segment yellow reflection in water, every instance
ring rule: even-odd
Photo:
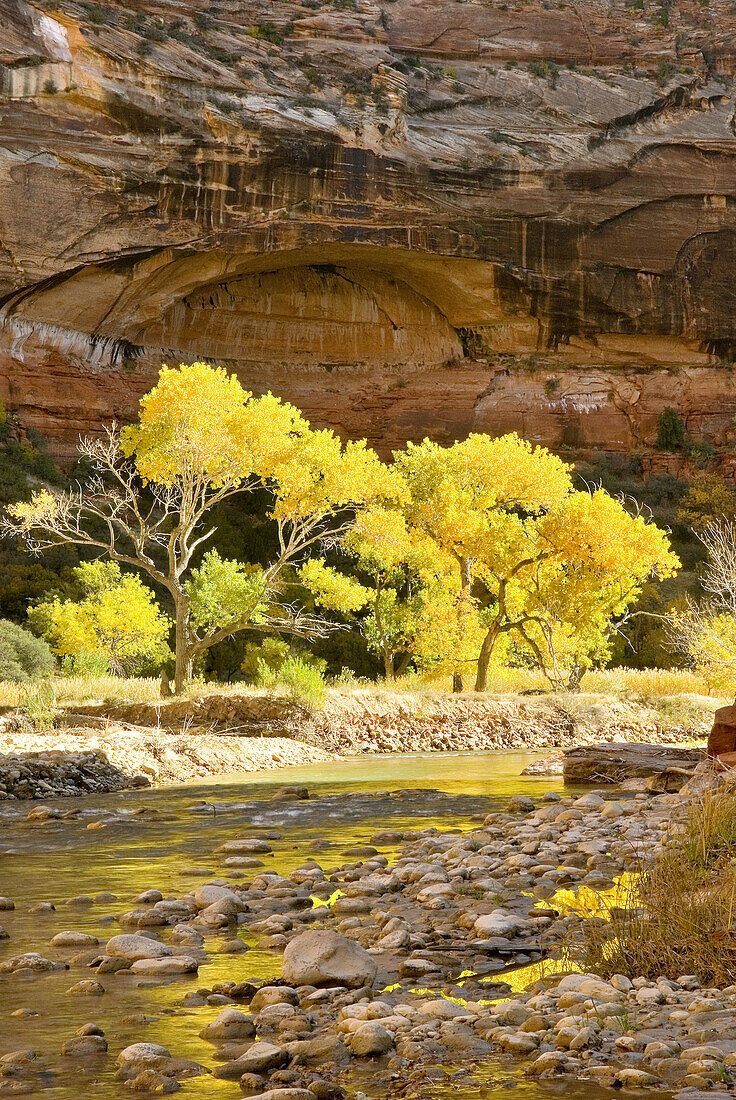
[[[639,875],[629,872],[625,872],[615,880],[613,887],[607,890],[596,890],[583,884],[574,890],[569,888],[559,889],[544,905],[555,909],[562,913],[572,913],[586,918],[597,916],[607,918],[611,908],[630,906]]]

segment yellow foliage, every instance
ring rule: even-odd
[[[359,610],[365,606],[369,596],[368,590],[363,586],[349,577],[328,566],[320,559],[311,559],[300,568],[299,575],[302,582],[312,593],[317,603],[323,607],[346,615]]]
[[[393,571],[406,561],[410,554],[412,545],[404,516],[397,508],[391,508],[385,505],[378,504],[365,510],[358,516],[354,527],[345,540],[346,548],[360,558],[367,566],[380,571]]]
[[[736,617],[728,612],[708,613],[693,604],[672,615],[672,631],[691,660],[695,673],[708,683],[709,689],[731,694],[736,683]]]
[[[48,489],[44,488],[34,493],[30,501],[22,501],[8,506],[7,511],[16,522],[19,533],[30,532],[39,525],[53,523],[57,515],[58,507],[57,500]]]
[[[216,489],[261,479],[274,491],[273,515],[278,519],[293,522],[402,492],[402,481],[380,461],[364,440],[345,444],[330,430],[313,430],[297,409],[269,393],[257,399],[243,389],[236,376],[202,362],[176,368],[162,367],[157,385],[142,398],[139,424],[122,429],[121,442],[125,455],[133,457],[142,479],[167,486],[206,483]]]
[[[720,476],[706,473],[700,476],[696,482],[692,484],[680,503],[677,515],[678,522],[697,530],[714,520],[736,521],[736,490],[726,485]]]
[[[513,434],[495,439],[484,435],[475,434],[447,449],[426,439],[421,445],[409,444],[405,452],[395,454],[395,465],[410,487],[411,499],[407,506],[408,519],[446,548],[464,556],[483,556],[498,536],[497,516],[504,511],[510,517],[514,508],[533,514],[558,505],[571,490],[569,466],[543,448],[535,447]],[[523,532],[523,520],[514,515],[514,522],[518,532]]]
[[[97,561],[83,564],[73,571],[85,594],[80,601],[54,599],[42,603],[29,610],[29,621],[46,637],[55,653],[63,657],[100,657],[112,672],[133,669],[146,663],[165,659],[168,653],[166,641],[171,622],[158,608],[152,591],[134,574],[122,574],[117,563]]]
[[[422,538],[433,547],[425,556],[426,568],[435,570],[437,579],[454,574],[454,586],[463,593],[456,601],[456,629],[477,639],[478,630],[465,621],[480,616],[487,637],[479,654],[479,687],[485,683],[485,668],[502,635],[514,630],[544,669],[549,665],[554,682],[560,682],[563,672],[586,667],[591,659],[607,657],[610,623],[637,595],[644,580],[651,575],[670,576],[679,565],[664,533],[641,517],[631,515],[602,489],[594,493],[574,492],[569,467],[556,456],[511,434],[498,439],[475,435],[446,449],[426,440],[395,456],[396,466],[406,481],[412,497],[405,507],[410,536],[418,547]],[[459,642],[465,656],[473,647],[467,641]]]

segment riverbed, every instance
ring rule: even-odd
[[[142,890],[155,887],[166,896],[181,894],[210,879],[243,877],[244,872],[228,872],[212,849],[246,827],[269,837],[274,852],[261,857],[265,867],[287,874],[313,856],[326,871],[345,860],[346,850],[365,843],[380,828],[467,830],[519,793],[536,797],[564,789],[561,777],[523,777],[518,773],[539,754],[485,752],[470,754],[416,754],[365,756],[335,764],[282,769],[274,773],[219,777],[216,781],[43,803],[52,811],[71,816],[45,818],[27,804],[4,804],[0,810],[0,893],[14,900],[15,910],[0,912],[0,922],[10,937],[0,942],[0,959],[29,950],[67,961],[75,952],[49,949],[49,940],[61,930],[80,930],[105,940],[119,930],[115,920]],[[251,949],[241,954],[220,953],[222,936],[206,940],[207,958],[196,975],[165,983],[130,974],[107,975],[104,995],[91,997],[66,993],[71,986],[95,973],[80,966],[25,978],[0,975],[0,1054],[30,1048],[42,1054],[49,1071],[44,1082],[58,1098],[131,1096],[114,1075],[114,1055],[131,1042],[159,1042],[178,1054],[212,1066],[212,1047],[197,1034],[220,1011],[218,1006],[189,1007],[181,1003],[188,993],[227,980],[258,982],[281,974],[281,954],[259,948],[243,928],[238,932]],[[438,1067],[436,1089],[421,1094],[429,1099],[453,1096],[466,1100],[512,1092],[525,1097],[611,1095],[589,1083],[532,1082],[521,1076],[512,1059],[499,1057],[477,1071],[478,1086],[452,1085],[453,1066]],[[101,1026],[109,1042],[109,1055],[88,1059],[61,1057],[59,1047],[86,1021]],[[182,1082],[185,1096],[240,1097],[238,1084],[204,1077]],[[352,1095],[377,1099],[385,1093],[373,1091],[370,1068],[357,1068]],[[279,787],[304,784],[312,796],[307,801],[271,801]],[[52,903],[54,910],[30,912],[38,903]],[[376,845],[390,861],[395,850],[388,845]],[[26,1009],[38,1015],[13,1015]]]

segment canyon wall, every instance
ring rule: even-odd
[[[203,359],[234,369],[252,391],[274,391],[297,402],[314,421],[389,449],[428,434],[446,443],[473,430],[511,431],[571,453],[637,453],[648,471],[676,471],[682,459],[655,451],[657,420],[665,405],[679,410],[695,447],[716,452],[729,474],[736,412],[736,145],[732,83],[736,56],[736,9],[727,3],[591,0],[144,0],[104,3],[3,1],[0,17],[0,398],[24,428],[40,430],[62,462],[72,459],[78,435],[130,417],[162,364]]]

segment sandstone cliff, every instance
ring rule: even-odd
[[[314,420],[389,448],[428,433],[444,441],[472,430],[514,429],[552,446],[643,453],[651,467],[674,462],[650,454],[663,406],[679,408],[692,439],[727,451],[733,439],[736,389],[729,365],[736,354],[736,147],[732,77],[736,63],[736,9],[728,3],[579,0],[116,0],[102,2],[3,0],[0,13],[0,396],[25,426],[42,430],[62,459],[72,454],[78,434],[130,415],[161,363],[204,358],[235,368],[249,388],[279,392],[300,404]]]

